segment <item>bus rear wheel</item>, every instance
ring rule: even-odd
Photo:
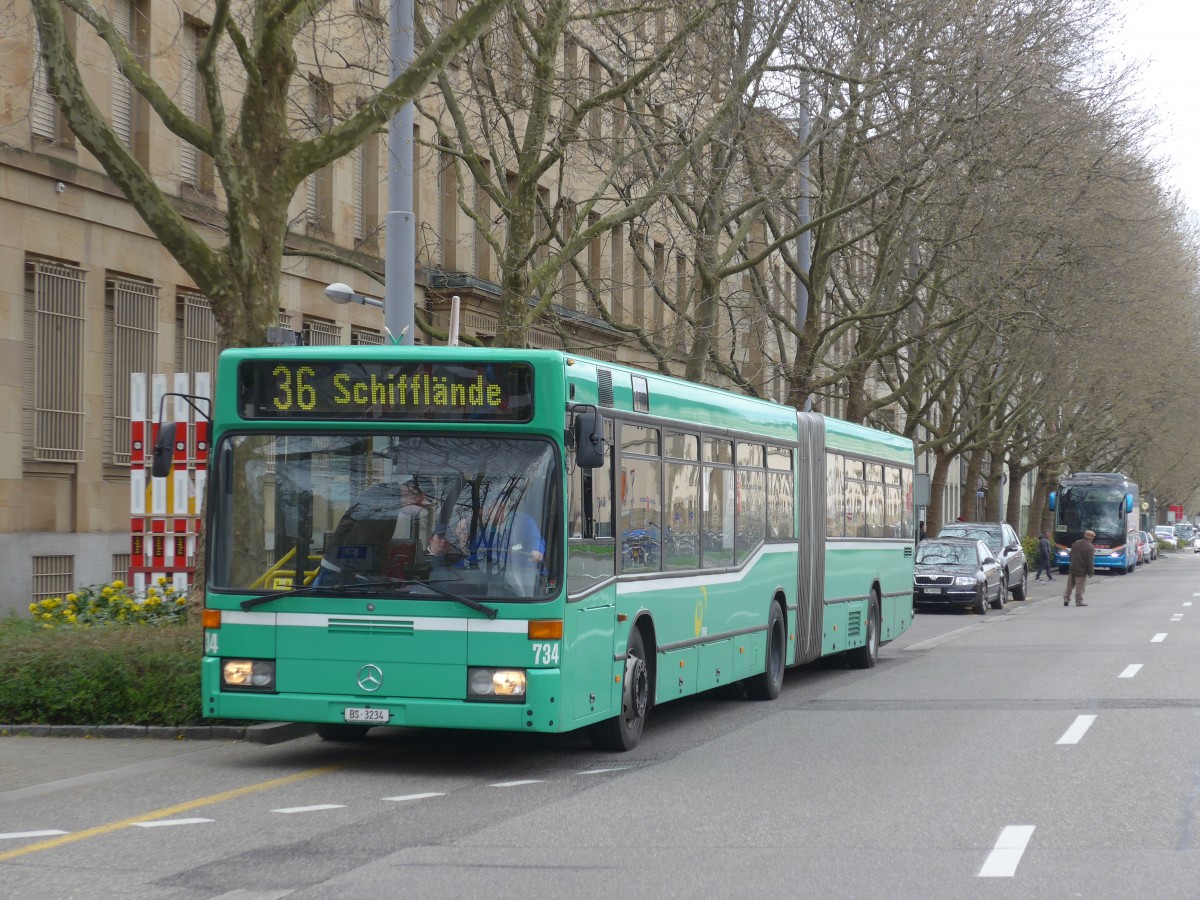
[[[633,627],[627,649],[622,689],[622,708],[620,714],[591,726],[590,736],[593,747],[597,749],[621,752],[633,749],[639,741],[644,727],[649,704],[649,668],[646,661],[646,653],[640,629]]]
[[[863,646],[851,649],[846,652],[846,660],[852,668],[864,669],[874,667],[878,659],[880,642],[880,622],[881,618],[880,601],[876,592],[872,590],[869,601],[866,641]]]
[[[773,601],[767,624],[767,639],[765,671],[746,680],[747,693],[751,698],[761,700],[773,700],[778,697],[781,690],[786,659],[786,637],[783,616],[778,602]]]

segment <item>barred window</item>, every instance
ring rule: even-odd
[[[315,317],[305,316],[302,323],[303,342],[305,346],[334,346],[341,344],[341,327],[333,322]]]
[[[108,375],[106,390],[106,432],[109,462],[126,466],[130,461],[130,377],[134,372],[153,373],[157,372],[158,286],[147,281],[118,276],[106,280],[106,331],[109,339],[106,343],[106,371]]]
[[[182,291],[177,294],[176,343],[176,371],[188,374],[194,385],[194,376],[199,372],[208,372],[215,376],[218,353],[218,346],[216,321],[207,298],[197,293]]]
[[[85,271],[77,266],[32,258],[26,268],[26,336],[25,375],[26,395],[24,429],[26,456],[35,460],[56,461],[79,461],[83,454],[83,407],[82,366],[85,312]]]
[[[127,584],[130,582],[129,573],[131,558],[130,553],[119,553],[112,556],[112,568],[111,581],[121,581]]]
[[[383,334],[379,331],[359,327],[355,326],[351,326],[350,335],[350,341],[351,345],[379,345],[383,344]]]
[[[32,601],[37,602],[54,597],[60,597],[71,591],[74,585],[74,557],[67,555],[62,556],[33,556],[32,561]]]

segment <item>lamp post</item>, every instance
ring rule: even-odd
[[[409,101],[389,121],[388,142],[388,210],[386,218],[384,311],[386,327],[394,342],[412,345],[415,337],[415,216],[413,210],[413,139],[414,105]],[[390,0],[389,25],[390,76],[394,82],[408,67],[414,58],[414,0]]]

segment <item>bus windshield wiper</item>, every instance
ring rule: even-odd
[[[421,586],[436,594],[455,601],[475,610],[483,613],[490,619],[495,619],[499,611],[482,603],[471,597],[447,590],[421,579],[389,579],[383,582],[373,583],[354,593],[375,594],[387,593],[390,589],[398,587]]]
[[[453,600],[484,614],[490,619],[495,619],[498,614],[497,610],[470,597],[446,590],[419,579],[389,579],[385,581],[358,584],[320,585],[303,586],[289,590],[279,591],[247,599],[240,603],[241,609],[245,611],[283,597],[302,596],[368,596],[391,593],[393,589],[400,587],[421,586],[439,595]]]
[[[313,596],[328,595],[343,596],[349,593],[355,586],[351,585],[308,585],[286,590],[278,591],[243,600],[240,604],[241,609],[245,611],[280,598],[292,596]]]

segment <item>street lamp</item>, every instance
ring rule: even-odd
[[[387,310],[383,301],[363,295],[354,291],[351,287],[343,283],[334,283],[329,285],[324,289],[324,293],[329,300],[340,305],[355,303]],[[400,344],[408,331],[407,325],[402,328],[398,337],[393,333],[387,324],[384,324],[384,331],[394,344]]]
[[[380,300],[357,293],[349,286],[343,283],[334,283],[327,286],[324,291],[327,298],[340,305],[354,303],[380,308],[384,308],[384,303]]]

